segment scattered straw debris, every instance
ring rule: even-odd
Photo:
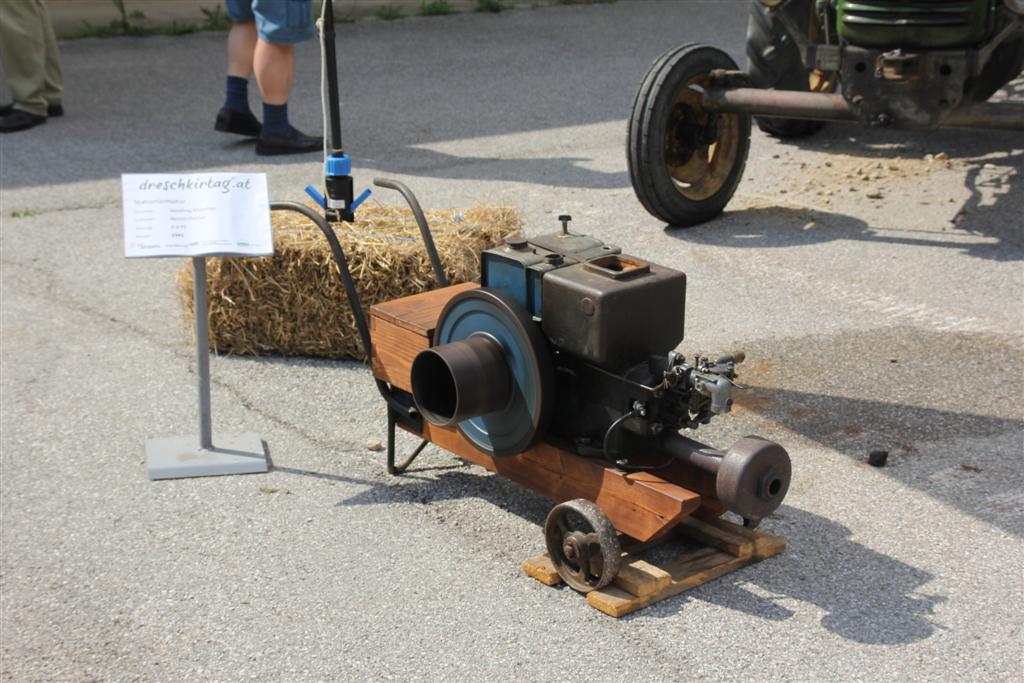
[[[326,240],[313,223],[295,212],[273,212],[275,254],[268,258],[208,258],[207,265],[211,350],[244,355],[283,355],[366,360],[356,329],[354,317]],[[413,216],[408,210],[389,207],[363,207],[355,224],[336,224],[335,231],[347,257],[366,314],[373,304],[428,290],[437,285]],[[516,208],[479,206],[466,209],[425,212],[451,284],[470,281],[478,277],[480,251],[498,244],[506,237],[521,230],[521,217]],[[193,329],[193,292],[191,263],[186,261],[177,276],[178,293],[188,328]]]

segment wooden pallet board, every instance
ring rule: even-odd
[[[624,553],[622,568],[611,585],[587,594],[587,602],[596,609],[614,617],[620,617],[708,582],[718,577],[782,552],[785,548],[785,539],[766,532],[751,530],[721,519],[699,520],[691,517],[680,521],[674,530],[688,539],[704,544],[703,548],[685,554],[661,565],[654,565],[629,553]],[[550,558],[546,554],[526,560],[521,567],[527,575],[549,586],[557,585],[561,580]]]

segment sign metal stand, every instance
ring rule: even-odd
[[[193,435],[148,439],[145,446],[148,475],[150,480],[266,472],[268,468],[266,449],[259,433],[218,433],[215,446],[212,430],[210,391],[208,300],[205,257],[197,256],[192,258],[193,268],[196,349],[199,403],[199,435]]]

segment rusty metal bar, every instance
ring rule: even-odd
[[[706,90],[702,97],[702,104],[706,109],[714,111],[746,113],[761,116],[823,120],[856,120],[856,116],[849,105],[842,96],[837,94],[815,93],[747,88],[724,89],[717,88]]]
[[[727,89],[715,88],[706,90],[702,97],[702,104],[706,109],[714,111],[746,113],[759,116],[820,120],[855,121],[857,117],[847,101],[840,94],[814,93],[744,88]],[[952,112],[943,123],[942,127],[986,128],[1024,131],[1024,103],[1014,102],[982,102],[967,104]]]
[[[980,102],[966,105],[952,112],[941,125],[947,127],[984,128],[1007,130],[1024,131],[1024,103],[1016,102]]]

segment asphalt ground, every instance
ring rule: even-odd
[[[155,482],[146,480],[142,447],[147,437],[187,433],[195,428],[194,358],[182,329],[173,281],[180,259],[129,261],[122,257],[120,173],[227,169],[268,173],[272,197],[297,199],[320,174],[317,156],[266,159],[211,128],[222,97],[223,34],[63,42],[67,116],[0,140],[2,551],[0,555],[0,647],[4,680],[482,680],[1008,680],[1022,677],[1024,475],[1022,471],[1024,287],[1024,137],[1007,133],[947,131],[925,135],[834,125],[801,142],[778,142],[755,131],[746,175],[725,216],[707,226],[670,230],[642,210],[630,188],[624,156],[625,122],[639,79],[659,52],[690,39],[715,43],[742,57],[743,2],[620,2],[344,25],[339,39],[345,136],[359,188],[381,173],[407,181],[427,208],[510,202],[523,209],[531,235],[554,230],[558,213],[573,214],[573,227],[689,274],[686,352],[745,349],[747,391],[739,409],[696,434],[719,447],[748,432],[776,440],[790,450],[796,475],[785,505],[763,526],[789,540],[787,552],[617,621],[595,611],[570,589],[544,587],[519,573],[520,561],[541,551],[547,500],[431,448],[407,477],[387,477],[381,455],[365,446],[384,437],[385,413],[365,366],[297,359],[214,357],[214,429],[260,432],[269,445],[274,469],[263,475]],[[313,43],[302,45],[291,118],[306,131],[319,127],[318,58]],[[886,469],[863,465],[871,447],[891,450]]]

